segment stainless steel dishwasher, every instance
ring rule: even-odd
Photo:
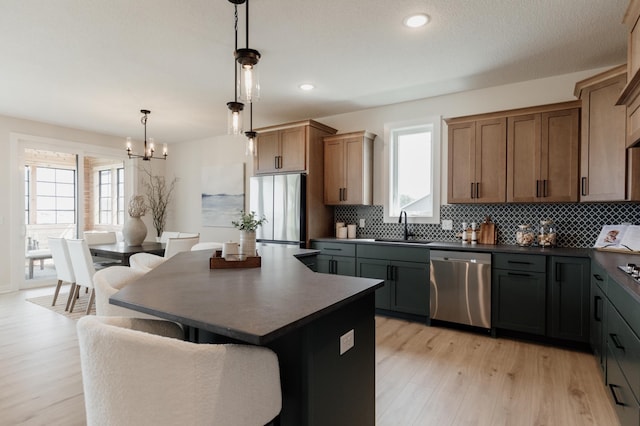
[[[433,319],[491,329],[491,253],[482,253],[430,250],[430,318]]]

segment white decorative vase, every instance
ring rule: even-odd
[[[147,234],[147,230],[146,226],[140,217],[130,217],[126,222],[123,228],[123,233],[124,239],[126,244],[130,246],[137,246],[141,245],[145,238]]]
[[[256,256],[256,231],[240,231],[240,253],[246,256]]]

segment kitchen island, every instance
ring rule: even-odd
[[[330,275],[314,273],[295,257],[312,252],[308,250],[280,247],[259,247],[263,265],[259,268],[233,269],[209,269],[209,251],[184,252],[178,254],[111,297],[110,303],[180,323],[188,330],[190,340],[201,343],[226,342],[253,344],[269,347],[278,355],[281,372],[283,404],[280,420],[281,425],[373,425],[375,421],[375,346],[374,291],[384,283],[380,280]]]

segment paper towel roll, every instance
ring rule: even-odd
[[[342,228],[337,228],[337,238],[342,239],[347,238],[347,228],[345,227],[340,227]]]
[[[347,226],[347,238],[354,239],[352,238],[356,238],[356,224],[350,224],[348,225]]]

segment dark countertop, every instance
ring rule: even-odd
[[[395,241],[375,241],[375,239],[348,239],[326,238],[318,238],[311,241],[326,242],[335,242],[351,244],[369,244],[389,246],[418,247],[425,247],[431,249],[451,250],[480,252],[501,253],[565,256],[576,257],[589,257],[592,249],[576,248],[563,248],[521,247],[514,245],[464,244],[457,242],[434,242],[418,240],[413,242]]]
[[[593,250],[592,253],[591,258],[603,267],[607,272],[610,278],[614,280],[632,297],[640,304],[640,285],[632,278],[627,274],[619,269],[618,266],[630,263],[640,264],[640,254],[630,254]]]
[[[259,247],[262,266],[258,268],[209,269],[209,251],[183,252],[179,253],[111,297],[110,303],[153,315],[249,343],[263,345],[320,317],[371,293],[383,284],[382,280],[315,273],[294,257],[317,252],[293,247]]]

